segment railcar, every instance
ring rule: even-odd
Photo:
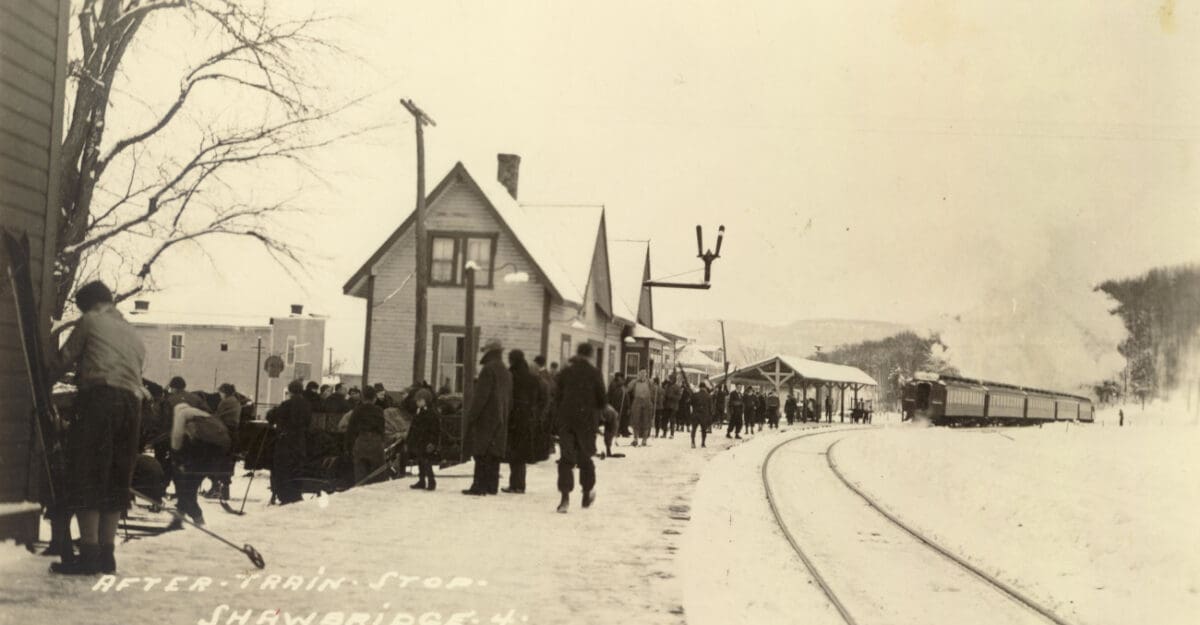
[[[954,376],[921,373],[903,386],[902,393],[903,420],[922,419],[937,425],[1023,425],[1062,421],[1094,422],[1094,406],[1089,398],[1042,389]]]

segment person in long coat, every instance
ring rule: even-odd
[[[280,504],[288,504],[300,501],[302,496],[298,480],[302,466],[306,459],[306,435],[311,422],[311,405],[304,396],[304,388],[300,381],[294,379],[287,387],[288,398],[279,405],[268,412],[266,420],[275,426],[277,434],[275,441],[271,472],[271,487]]]
[[[509,416],[508,425],[507,458],[510,470],[508,486],[502,489],[505,493],[524,494],[526,489],[526,464],[540,461],[540,445],[537,440],[537,424],[539,417],[538,413],[545,402],[545,393],[541,380],[531,371],[522,350],[513,350],[508,353],[509,370],[512,376],[512,405]]]
[[[538,461],[547,460],[554,452],[554,437],[556,430],[553,423],[553,402],[554,378],[546,368],[545,356],[539,355],[534,358],[533,371],[541,386],[544,399],[538,411],[538,430],[537,434],[539,446]]]
[[[795,395],[790,392],[785,403],[785,412],[786,420],[789,425],[793,424],[796,418],[798,405]]]
[[[467,422],[469,449],[475,461],[475,471],[472,486],[462,492],[467,495],[499,494],[499,466],[507,451],[507,423],[512,401],[512,376],[505,367],[502,359],[503,347],[498,340],[493,339],[487,342],[481,351],[484,355],[480,363],[482,367],[470,399],[470,405],[464,417]]]
[[[697,429],[701,431],[701,447],[706,447],[706,438],[712,424],[713,412],[712,397],[705,382],[701,382],[698,392],[692,395],[692,416],[690,424],[690,431],[692,447],[695,448],[696,444],[695,440]]]
[[[437,461],[440,427],[438,416],[433,406],[434,400],[433,394],[427,389],[420,388],[413,392],[414,418],[405,443],[411,456],[418,465],[418,481],[409,487],[413,489],[436,490],[436,480],[433,470],[433,463]]]
[[[593,348],[589,343],[582,343],[577,347],[576,354],[557,376],[555,396],[557,422],[559,426],[560,457],[558,465],[558,488],[562,496],[557,511],[565,514],[569,506],[569,496],[574,487],[574,467],[579,466],[581,486],[583,490],[582,507],[590,507],[595,498],[596,472],[592,457],[595,453],[595,437],[601,412],[607,407],[607,401],[603,377],[599,370],[592,364]]]

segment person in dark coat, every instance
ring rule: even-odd
[[[406,441],[410,456],[418,463],[418,481],[409,487],[413,489],[435,490],[437,486],[432,464],[437,461],[440,426],[438,416],[433,407],[434,395],[427,389],[422,388],[414,392],[414,417]]]
[[[679,422],[679,432],[687,432],[691,427],[693,421],[691,399],[696,396],[695,392],[691,390],[691,385],[688,380],[680,375],[683,380],[679,385],[680,389],[679,398],[679,410],[675,420]]]
[[[304,389],[303,396],[310,406],[310,412],[314,413],[321,412],[323,400],[319,390],[320,385],[315,381],[309,381]]]
[[[394,403],[391,397],[387,392],[383,384],[378,382],[373,385],[376,392],[376,402],[379,407],[383,409],[394,407]]]
[[[714,422],[718,428],[722,426],[727,416],[727,402],[728,393],[725,384],[721,384],[713,394]]]
[[[350,415],[345,436],[346,447],[353,461],[355,484],[359,484],[369,475],[384,464],[384,446],[383,441],[385,426],[384,411],[374,403],[374,388],[368,387],[365,393],[365,401],[354,408]]]
[[[345,384],[339,383],[334,386],[332,394],[325,398],[322,403],[322,411],[328,413],[334,413],[342,415],[348,412],[353,408],[346,396]]]
[[[267,413],[267,419],[275,428],[277,433],[274,446],[271,474],[271,487],[280,504],[288,504],[300,501],[302,497],[298,481],[302,465],[306,459],[306,435],[311,423],[311,405],[304,396],[303,386],[299,380],[293,380],[287,387],[287,399]]]
[[[220,399],[214,416],[226,426],[231,442],[230,450],[225,456],[220,464],[220,471],[209,478],[213,481],[212,493],[224,502],[230,498],[230,485],[236,459],[233,451],[238,449],[238,435],[242,406],[238,398],[235,387],[229,383],[222,383],[218,389]]]
[[[539,462],[539,444],[536,439],[538,412],[544,404],[545,398],[543,387],[539,379],[530,369],[522,350],[511,350],[508,354],[509,370],[512,376],[512,404],[509,415],[508,424],[507,458],[510,470],[508,486],[502,489],[505,493],[524,494],[526,489],[526,464]]]
[[[614,457],[612,450],[612,445],[619,430],[620,415],[622,414],[626,404],[627,394],[623,372],[617,372],[613,373],[613,378],[609,385],[607,393],[607,403],[617,415],[617,419],[603,419],[603,433],[606,457]]]
[[[768,392],[764,398],[766,417],[768,426],[773,429],[778,429],[779,423],[779,408],[780,408],[778,395],[774,392]]]
[[[796,398],[793,393],[790,392],[784,406],[786,420],[789,425],[793,424],[796,418],[798,406]]]
[[[696,447],[695,441],[697,429],[701,431],[701,447],[706,447],[706,438],[712,423],[713,411],[712,398],[706,383],[701,382],[698,392],[692,395],[691,401],[692,409],[692,416],[690,424],[690,432],[692,447]]]
[[[665,390],[664,399],[664,406],[666,423],[666,427],[672,439],[679,426],[680,398],[682,394],[682,390],[680,382],[676,375],[673,373]]]
[[[542,389],[543,404],[538,408],[537,433],[537,442],[539,446],[538,461],[548,460],[554,451],[554,440],[553,413],[552,409],[553,403],[554,379],[545,367],[546,359],[540,355],[535,357],[533,371]]]
[[[736,433],[736,438],[740,439],[743,426],[743,401],[741,393],[735,388],[729,392],[728,400],[729,406],[729,422],[726,437],[730,439]]]
[[[592,363],[593,347],[588,343],[581,343],[576,350],[576,354],[558,375],[555,393],[557,421],[559,425],[560,457],[558,465],[558,489],[562,496],[557,511],[565,514],[569,507],[569,496],[574,487],[574,468],[578,465],[583,493],[582,506],[589,508],[595,500],[596,473],[593,458],[595,451],[595,436],[601,411],[608,405],[602,374]]]
[[[504,366],[502,357],[503,348],[499,340],[492,339],[486,343],[481,351],[484,355],[480,363],[482,367],[470,399],[470,405],[464,416],[467,422],[469,449],[476,463],[472,486],[462,492],[466,495],[496,495],[499,491],[499,465],[507,451],[507,421],[511,410],[512,392],[512,376]]]

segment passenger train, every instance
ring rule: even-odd
[[[1094,422],[1094,406],[1089,398],[1040,389],[946,375],[919,373],[902,388],[903,420],[926,419],[936,425],[1017,425],[1064,421]]]

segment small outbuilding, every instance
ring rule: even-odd
[[[714,376],[713,381],[717,384],[743,385],[769,389],[778,394],[783,395],[799,389],[801,393],[800,400],[806,405],[810,388],[814,391],[815,408],[819,411],[828,399],[844,421],[846,390],[852,390],[853,405],[858,405],[860,391],[869,390],[873,396],[878,383],[859,368],[785,355],[777,355],[760,361],[736,368],[726,376]]]

